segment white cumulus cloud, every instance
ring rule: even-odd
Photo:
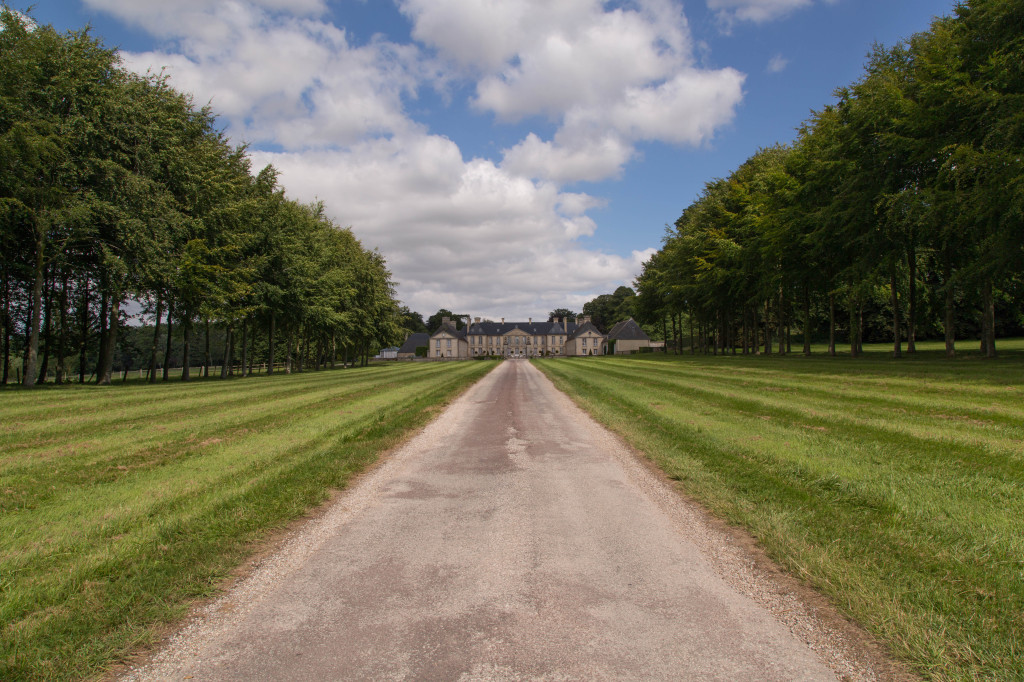
[[[707,0],[707,7],[714,12],[723,28],[727,31],[738,21],[749,21],[755,23],[762,23],[776,19],[786,15],[793,11],[813,4],[813,0]],[[827,4],[834,4],[838,0],[822,0]]]
[[[399,296],[412,308],[428,314],[442,306],[481,315],[535,317],[562,305],[577,308],[595,295],[631,281],[654,249],[617,255],[589,248],[586,240],[600,229],[588,212],[605,204],[601,198],[561,189],[567,182],[613,178],[634,155],[634,144],[642,139],[699,144],[729,119],[741,95],[742,76],[731,70],[703,71],[694,66],[685,18],[670,0],[640,0],[610,11],[598,0],[398,0],[420,44],[400,44],[377,38],[357,45],[344,28],[326,21],[326,0],[182,1],[171,3],[142,0],[84,0],[159,38],[159,50],[122,54],[127,66],[141,72],[166,68],[174,86],[194,93],[199,104],[210,100],[234,141],[252,143],[254,167],[274,163],[290,196],[302,200],[321,199],[337,223],[351,226],[366,245],[380,248],[399,283]],[[475,107],[506,119],[546,116],[560,124],[552,141],[530,134],[496,160],[464,157],[456,141],[432,133],[412,117],[403,104],[423,89],[450,78],[475,85]]]
[[[600,199],[581,193],[562,193],[554,184],[533,182],[482,159],[463,160],[455,142],[439,136],[415,134],[408,137],[370,140],[349,149],[315,152],[253,153],[256,164],[273,163],[281,172],[281,181],[303,200],[323,199],[339,223],[353,226],[367,245],[381,248],[399,281],[402,298],[414,309],[431,313],[442,305],[484,316],[537,316],[564,305],[578,305],[609,288],[610,283],[629,283],[653,250],[638,250],[626,257],[586,249],[577,238],[594,233],[596,226],[586,211],[604,204]]]
[[[414,22],[414,36],[439,52],[440,58],[455,64],[477,85],[473,105],[508,122],[540,115],[560,124],[552,140],[543,140],[533,133],[505,151],[503,169],[557,182],[593,181],[616,177],[633,155],[637,141],[653,140],[698,146],[711,138],[716,130],[729,123],[742,96],[743,75],[732,69],[706,70],[696,66],[693,41],[680,7],[669,0],[637,0],[609,10],[601,0],[570,0],[554,3],[543,0],[401,0],[400,7]],[[485,17],[493,10],[500,19],[489,23]]]

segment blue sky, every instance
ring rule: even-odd
[[[41,0],[32,12],[37,21],[68,30],[91,25],[94,35],[121,49],[125,66],[139,71],[166,68],[176,86],[213,105],[232,140],[249,143],[256,169],[273,162],[293,199],[325,201],[329,214],[387,257],[404,303],[427,315],[442,307],[493,318],[541,317],[557,306],[579,310],[583,302],[631,281],[670,225],[710,179],[728,174],[760,147],[790,140],[810,111],[830,102],[833,89],[857,79],[873,41],[890,44],[927,28],[932,17],[952,12],[953,0],[657,0],[253,0],[249,1]]]

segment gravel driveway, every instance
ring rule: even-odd
[[[293,534],[276,553],[228,594],[200,612],[144,668],[129,672],[128,679],[259,680],[377,679],[382,680],[588,680],[611,679],[819,680],[874,677],[864,663],[851,663],[844,644],[783,589],[767,585],[739,551],[608,431],[596,424],[526,361],[506,361],[463,395],[426,429],[342,494],[325,513]]]

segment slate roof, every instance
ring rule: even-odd
[[[585,322],[575,329],[567,338],[567,340],[575,338],[587,331],[592,331],[601,336],[604,336],[592,322]]]
[[[470,324],[469,334],[476,335],[499,336],[518,329],[530,335],[563,335],[567,333],[559,322],[483,322]],[[575,321],[571,321],[566,324],[573,331],[576,327]]]
[[[430,334],[426,333],[415,333],[410,335],[399,349],[398,352],[402,354],[414,354],[417,347],[429,347]]]
[[[444,323],[435,331],[430,335],[431,337],[435,336],[443,331],[447,332],[458,339],[466,339],[467,333],[465,329],[461,330],[457,330],[454,322],[447,322],[449,323]]]
[[[609,332],[608,336],[609,340],[635,340],[650,341],[649,337],[635,321],[631,317],[626,320],[617,323]]]

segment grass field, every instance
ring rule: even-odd
[[[534,361],[561,389],[656,462],[685,491],[721,517],[750,530],[775,559],[828,594],[843,611],[865,625],[925,678],[1024,680],[1024,342],[1000,342],[1001,359],[990,361],[971,356],[945,361],[937,345],[927,344],[917,357],[892,361],[884,348],[869,348],[866,358],[637,356]]]
[[[79,386],[0,391],[0,679],[74,679],[94,676],[139,646],[151,642],[160,626],[183,616],[191,600],[212,595],[221,581],[269,532],[298,517],[435,414],[448,401],[495,366],[493,362],[407,363],[239,380],[106,387]]]

